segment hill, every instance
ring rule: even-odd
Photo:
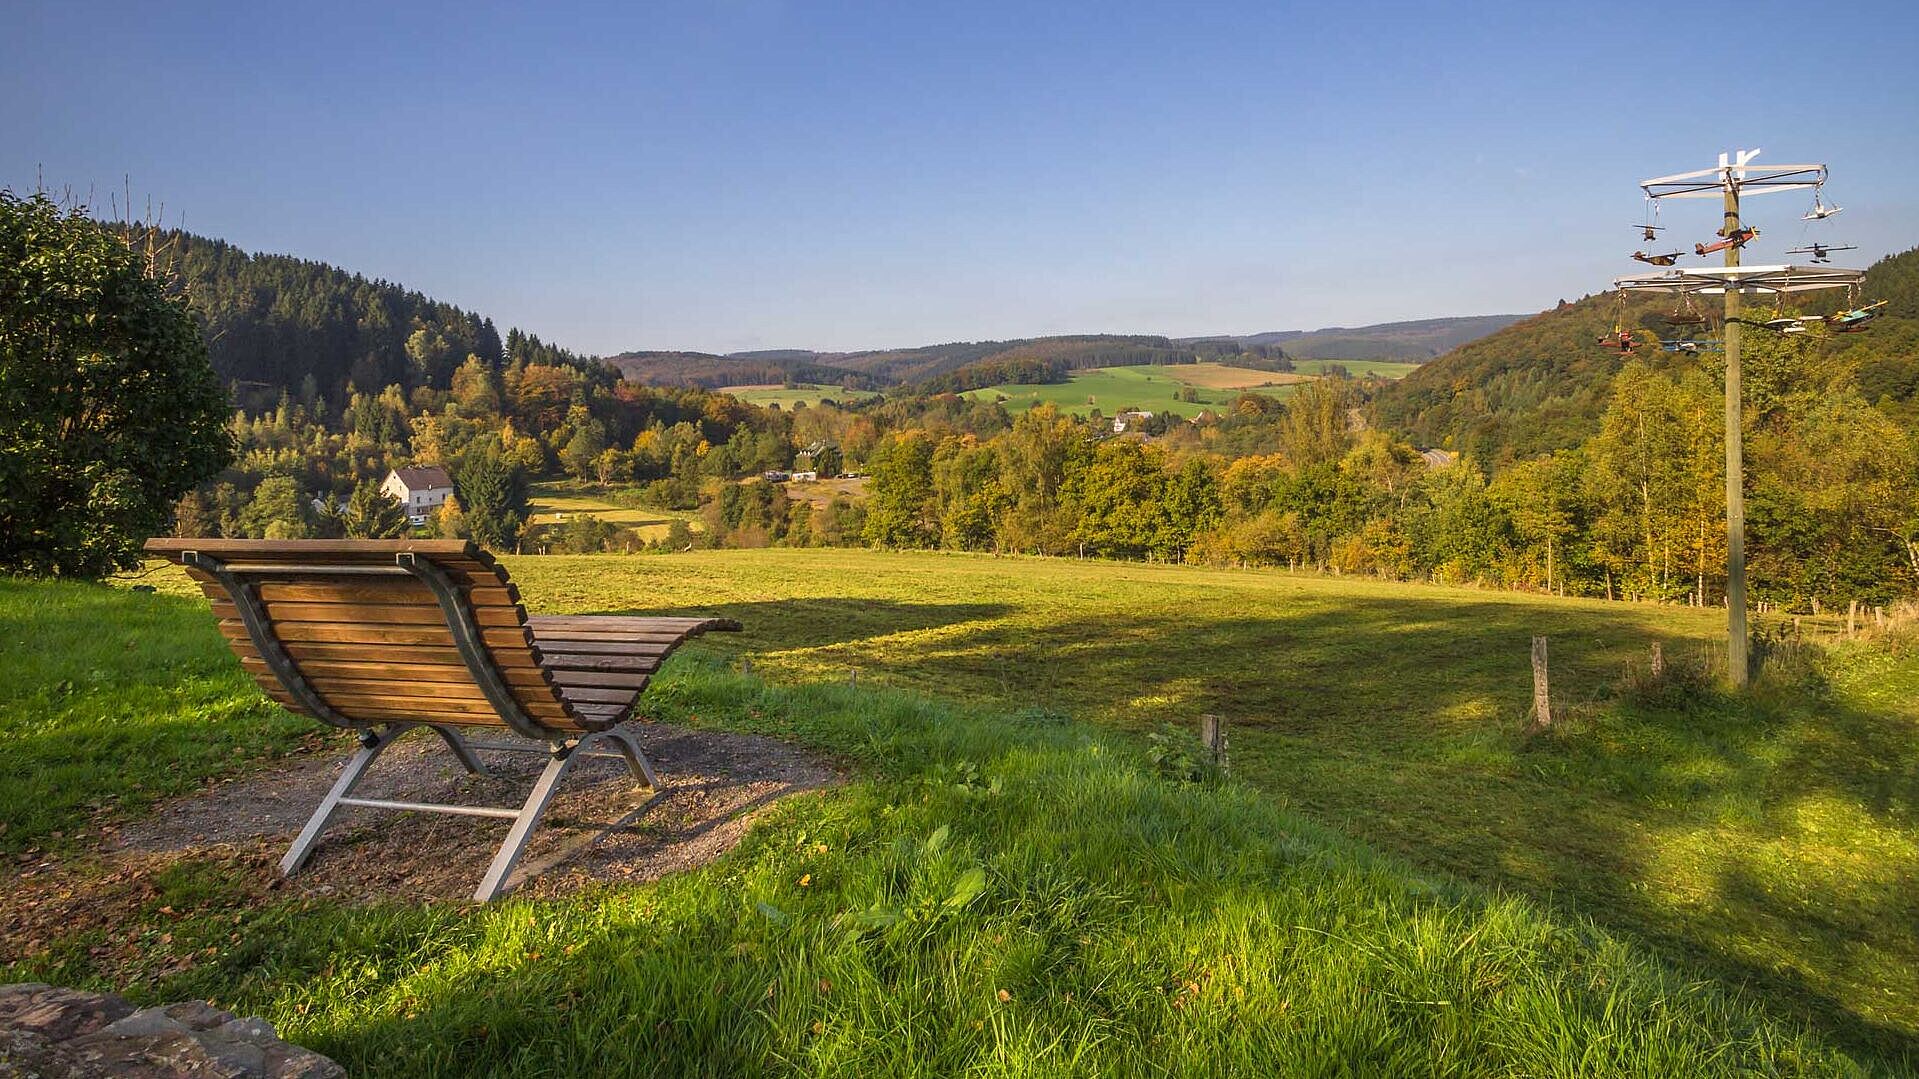
[[[627,352],[608,360],[634,381],[704,387],[787,382],[827,383],[861,390],[912,384],[935,393],[977,388],[1043,368],[1056,372],[1053,381],[1063,379],[1065,371],[1108,366],[1191,363],[1206,359],[1227,359],[1240,365],[1282,369],[1283,351],[1269,346],[1245,346],[1228,341],[1184,345],[1160,336],[1067,335],[1039,338],[947,343],[914,348],[831,353],[796,350],[767,350],[724,355],[692,352]],[[958,380],[934,381],[958,374]]]
[[[1673,309],[1673,299],[1654,295],[1629,298],[1623,305],[1609,292],[1566,303],[1457,348],[1382,391],[1374,402],[1374,422],[1425,445],[1453,447],[1494,465],[1573,446],[1595,432],[1623,357],[1594,343],[1612,328],[1616,317],[1657,337],[1673,335],[1660,315]],[[1867,333],[1838,338],[1828,345],[1832,360],[1854,368],[1867,398],[1902,416],[1913,409],[1919,389],[1919,248],[1883,259],[1869,268],[1860,294],[1868,300],[1889,299],[1888,313]],[[1798,298],[1798,310],[1831,310],[1844,300],[1837,293]],[[1641,354],[1654,365],[1691,361],[1655,354]]]
[[[418,291],[311,260],[282,255],[250,253],[227,242],[168,229],[150,237],[160,265],[185,293],[202,324],[214,369],[233,389],[236,401],[249,408],[269,407],[283,389],[344,403],[348,383],[373,393],[385,386],[447,385],[452,371],[473,354],[495,369],[515,357],[527,363],[588,362],[515,329],[503,341],[491,318],[431,298]]]
[[[266,844],[102,868],[88,845],[92,806],[120,819],[214,777],[261,772],[307,728],[261,701],[184,580],[169,572],[157,596],[99,587],[0,581],[0,631],[35,634],[48,648],[0,653],[0,729],[19,751],[0,759],[0,850],[35,849],[32,874],[1,884],[0,925],[36,928],[0,934],[8,977],[127,984],[153,999],[210,996],[340,1060],[355,1074],[958,1073],[986,1060],[1004,1074],[1135,1073],[1141,1058],[1172,1074],[1561,1074],[1831,1074],[1898,1071],[1909,1018],[1911,925],[1900,906],[1909,832],[1856,769],[1855,725],[1772,715],[1757,732],[1722,714],[1707,731],[1663,713],[1605,712],[1589,738],[1514,740],[1503,685],[1525,674],[1524,633],[1554,632],[1576,698],[1654,633],[1676,648],[1705,630],[1710,615],[1267,574],[863,552],[843,564],[798,551],[716,553],[670,558],[517,558],[511,568],[543,610],[711,610],[741,617],[761,678],[737,675],[714,651],[680,656],[657,681],[646,738],[711,727],[783,737],[842,761],[843,786],[772,806],[722,863],[660,880],[484,906],[378,902],[275,885]],[[1209,708],[1233,713],[1235,779],[1221,780],[1122,732]],[[1766,771],[1726,786],[1718,738],[1767,739],[1735,767]],[[363,837],[389,846],[426,834],[420,821],[391,817]],[[1347,819],[1407,854],[1382,854],[1309,818]],[[1779,820],[1741,800],[1762,782],[1777,784]],[[1511,883],[1495,893],[1430,866],[1433,861]],[[111,721],[114,740],[69,736]],[[840,676],[851,661],[867,672],[854,690]],[[1551,908],[1513,892],[1551,892]]]
[[[1364,359],[1421,361],[1436,357],[1456,347],[1499,330],[1526,317],[1522,315],[1483,315],[1394,322],[1358,327],[1330,327],[1317,330],[1274,331],[1243,336],[1181,339],[1186,342],[1229,340],[1244,346],[1279,346],[1291,357],[1302,359]]]

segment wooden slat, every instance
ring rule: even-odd
[[[535,646],[545,653],[584,655],[616,655],[662,657],[672,651],[678,642],[647,642],[582,640],[569,638],[556,640],[535,637]]]
[[[282,642],[347,643],[376,646],[393,645],[452,646],[452,635],[444,626],[405,626],[371,625],[354,622],[277,622],[273,631]],[[527,643],[522,628],[484,628],[480,635],[489,648],[525,648]],[[244,626],[236,620],[222,620],[223,633],[229,627],[244,635]]]
[[[302,662],[313,659],[332,659],[402,663],[427,663],[464,666],[459,653],[449,644],[442,646],[410,645],[369,645],[353,643],[292,641],[283,645],[294,660]],[[491,650],[496,665],[502,669],[537,669],[538,665],[527,649],[496,648]],[[237,639],[252,651],[242,628]]]
[[[690,630],[716,623],[723,623],[728,620],[709,618],[617,616],[567,616],[533,615],[527,620],[537,628],[560,630],[571,628],[595,630],[656,632],[684,635]]]
[[[307,678],[334,677],[397,680],[427,684],[472,684],[472,677],[465,667],[457,664],[406,663],[350,660],[308,660],[297,663],[300,670]],[[546,676],[537,668],[501,668],[502,677],[511,685],[533,688],[547,686]],[[242,659],[242,666],[253,674],[272,676],[264,660],[250,653]]]
[[[542,649],[541,666],[555,673],[577,671],[617,671],[650,672],[657,670],[661,663],[661,657],[655,656],[564,653],[549,652]]]
[[[470,681],[464,684],[452,683],[426,683],[380,679],[361,679],[332,676],[316,676],[308,673],[308,683],[330,702],[336,697],[390,696],[428,702],[441,700],[486,701],[484,691]]]
[[[433,593],[418,582],[395,580],[382,583],[341,581],[329,583],[315,579],[286,582],[261,582],[257,588],[258,596],[265,602],[382,603],[397,601],[435,603]],[[488,607],[510,607],[518,604],[517,592],[509,586],[491,586],[479,585],[466,590],[468,601],[476,610]]]
[[[445,615],[435,600],[428,596],[423,604],[272,603],[266,605],[268,620],[274,623],[293,622],[352,622],[370,625],[446,625]],[[507,628],[521,625],[518,612],[513,607],[474,608],[474,621],[481,627]],[[234,619],[239,617],[237,609],[232,603],[222,600],[211,604],[216,617]]]
[[[576,704],[583,703],[608,703],[630,705],[637,697],[637,692],[633,689],[563,686],[559,689],[562,699]]]
[[[554,684],[562,687],[591,686],[619,687],[635,690],[642,689],[650,680],[651,674],[622,671],[594,671],[560,670],[551,672]]]

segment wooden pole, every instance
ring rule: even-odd
[[[1212,714],[1202,714],[1200,718],[1200,739],[1209,752],[1215,765],[1223,772],[1228,769],[1228,741],[1225,722],[1220,716]]]
[[[1543,636],[1533,636],[1531,650],[1531,661],[1534,684],[1533,725],[1537,728],[1545,728],[1551,725],[1550,697],[1548,679],[1548,651],[1547,638]]]
[[[850,688],[857,688],[858,677],[859,673],[859,668],[852,666],[849,670],[849,679],[848,684]]]
[[[1740,292],[1735,282],[1728,282],[1725,294],[1724,344],[1726,363],[1724,396],[1728,572],[1727,590],[1729,671],[1734,687],[1744,688],[1748,682],[1749,672],[1744,539],[1742,402],[1740,345],[1742,336]],[[1723,177],[1725,184],[1724,222],[1721,235],[1730,238],[1741,228],[1737,175],[1730,172]],[[1740,264],[1740,245],[1734,244],[1725,250],[1725,266],[1736,267]]]
[[[750,676],[752,672],[752,666],[750,656],[743,656],[741,660],[741,674],[744,676]]]
[[[1654,679],[1662,678],[1664,669],[1663,648],[1662,642],[1654,641],[1651,646],[1651,674]]]
[[[1849,638],[1857,634],[1858,610],[1859,605],[1856,598],[1850,601],[1847,618],[1847,634]]]

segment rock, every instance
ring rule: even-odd
[[[36,1076],[42,1079],[98,1079],[110,1076],[131,1079],[344,1079],[344,1069],[324,1056],[280,1040],[271,1024],[260,1018],[239,1018],[199,1000],[137,1010],[119,996],[28,983],[0,987],[0,1075]]]

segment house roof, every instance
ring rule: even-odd
[[[394,469],[394,473],[408,490],[422,490],[434,488],[451,488],[453,484],[450,475],[443,466],[426,466],[424,467],[406,467]]]

